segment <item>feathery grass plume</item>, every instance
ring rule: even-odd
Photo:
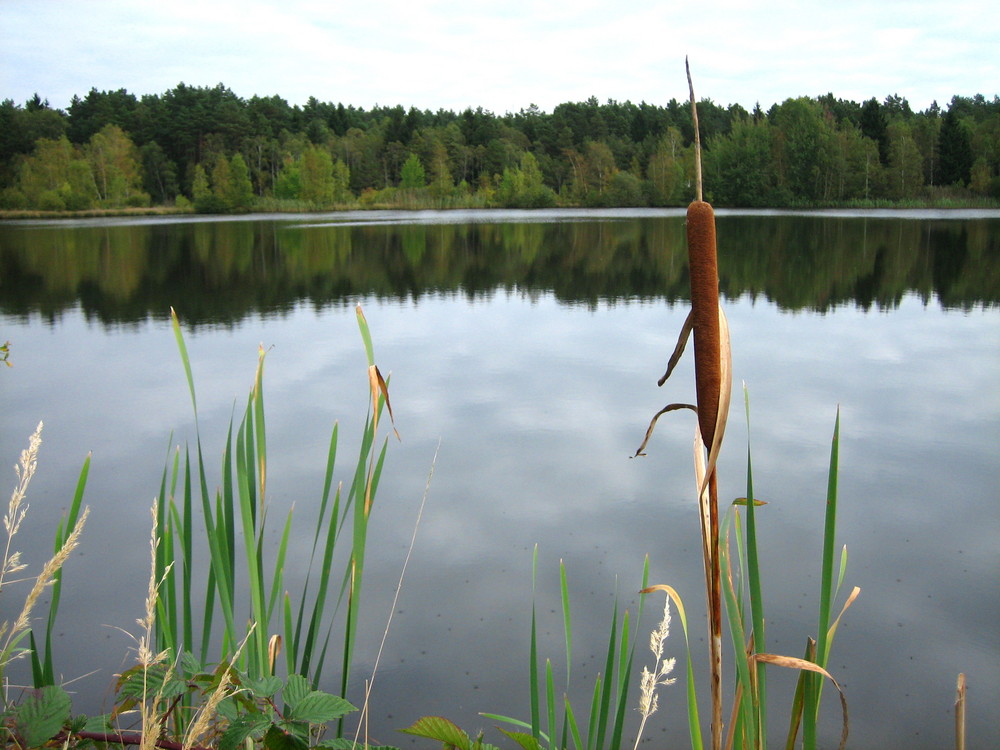
[[[228,689],[232,683],[232,674],[239,657],[257,624],[252,622],[246,637],[236,650],[226,669],[222,673],[219,683],[206,702],[199,710],[192,725],[188,729],[184,736],[182,744],[182,750],[193,748],[209,728],[211,721],[217,714],[218,707],[222,700],[230,695]]]
[[[638,747],[647,720],[658,708],[658,697],[655,689],[661,685],[666,686],[674,683],[677,679],[669,677],[675,666],[676,658],[663,659],[664,644],[669,636],[671,618],[670,609],[670,599],[668,595],[665,600],[663,617],[658,625],[650,634],[650,649],[654,656],[654,664],[652,672],[644,664],[641,676],[640,686],[639,711],[642,717],[635,741],[634,750]]]
[[[0,591],[3,587],[5,576],[27,567],[20,560],[19,552],[11,552],[11,540],[17,533],[28,508],[24,501],[29,483],[36,470],[38,449],[41,443],[41,432],[44,424],[40,421],[30,438],[28,447],[21,452],[19,463],[14,468],[19,480],[12,493],[4,519],[4,526],[7,534],[2,567],[0,567]]]
[[[162,576],[157,579],[157,552],[160,542],[158,523],[157,506],[155,502],[151,510],[152,522],[149,546],[150,547],[151,567],[147,588],[147,593],[144,605],[144,616],[135,622],[144,629],[144,633],[138,640],[138,646],[137,650],[139,663],[148,667],[160,662],[167,654],[166,650],[154,654],[150,646],[153,639],[153,632],[156,622],[156,613],[160,587],[173,564],[168,564]]]
[[[21,613],[12,627],[11,637],[14,637],[18,630],[27,628],[30,616],[30,612],[46,587],[52,583],[53,577],[79,543],[79,539],[89,513],[89,507],[84,509],[84,512],[64,544],[45,565],[36,580],[27,598]]]
[[[157,706],[162,696],[163,687],[167,684],[170,668],[161,682],[156,695],[151,700],[147,690],[147,681],[149,669],[163,661],[168,655],[167,649],[155,654],[150,644],[154,642],[154,631],[159,590],[166,575],[157,579],[157,549],[160,542],[156,504],[155,501],[152,510],[152,524],[149,543],[151,564],[144,609],[144,616],[136,621],[144,631],[137,641],[137,653],[139,662],[143,669],[143,695],[140,707],[140,715],[142,731],[141,750],[154,750],[167,715],[158,711]]]

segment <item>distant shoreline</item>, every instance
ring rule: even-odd
[[[30,210],[0,210],[0,221],[42,220],[158,216],[189,216],[204,219],[218,218],[225,219],[248,215],[261,215],[302,214],[315,215],[350,212],[369,212],[383,210],[414,212],[429,211],[453,211],[472,210],[488,212],[511,211],[508,207],[472,205],[468,206],[452,205],[448,207],[352,204],[326,208],[304,209],[300,202],[286,207],[276,206],[272,200],[267,205],[245,211],[217,213],[199,213],[187,207],[163,206],[52,211]],[[869,210],[892,211],[921,210],[1000,210],[1000,200],[983,199],[935,201],[877,201],[828,204],[752,207],[715,205],[719,210],[748,211],[783,211],[795,212],[804,211]],[[594,207],[566,205],[543,209],[519,209],[530,213],[564,209],[594,209]],[[653,210],[665,208],[685,208],[679,205],[671,207],[631,207]]]

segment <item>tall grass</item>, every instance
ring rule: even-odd
[[[276,550],[269,554],[267,535],[271,507],[268,494],[268,456],[264,387],[265,349],[260,349],[253,383],[238,422],[231,418],[222,452],[221,486],[211,492],[200,432],[195,380],[178,316],[171,310],[173,330],[187,382],[195,420],[195,446],[175,451],[164,467],[155,512],[160,538],[155,555],[153,579],[161,582],[156,604],[154,635],[157,649],[197,664],[230,662],[252,681],[275,675],[280,651],[285,651],[285,673],[306,677],[315,690],[329,657],[336,613],[343,608],[343,628],[338,649],[341,697],[347,696],[360,611],[368,526],[386,453],[387,439],[379,443],[378,417],[388,402],[388,390],[375,365],[370,331],[359,305],[356,315],[370,369],[371,399],[359,450],[345,488],[334,480],[339,428],[335,422],[329,439],[324,484],[309,526],[314,529],[308,569],[299,595],[287,593],[284,581],[285,563],[292,532],[292,510],[282,519]],[[191,712],[174,712],[178,736]],[[347,547],[342,570],[334,566],[335,553]]]

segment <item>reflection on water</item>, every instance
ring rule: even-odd
[[[474,298],[501,289],[535,293],[552,291],[560,301],[589,304],[626,299],[685,300],[688,288],[683,216],[617,217],[602,221],[557,221],[415,224],[380,222],[317,225],[292,221],[150,222],[75,226],[16,224],[0,225],[0,299],[5,314],[22,315],[36,311],[51,319],[79,302],[87,315],[112,324],[163,316],[183,298],[190,324],[233,323],[252,313],[281,313],[302,300],[318,306],[344,304],[357,295],[404,299],[445,292]],[[1000,303],[1000,218],[972,220],[853,219],[836,216],[722,215],[719,220],[721,287],[727,298],[762,297],[786,309],[826,310],[841,303],[894,308],[908,291],[955,309]]]
[[[692,620],[702,611],[697,517],[693,514],[689,418],[678,414],[660,423],[646,459],[630,460],[651,414],[666,402],[692,399],[692,365],[687,358],[662,391],[655,384],[687,309],[682,217],[633,215],[574,221],[548,213],[544,221],[399,224],[352,219],[352,226],[304,226],[301,220],[0,227],[0,339],[12,341],[14,368],[0,373],[5,399],[0,457],[12,463],[40,417],[47,425],[22,539],[34,567],[41,563],[86,451],[94,451],[87,498],[93,510],[79,553],[67,566],[55,660],[67,678],[101,670],[76,686],[79,712],[107,707],[107,688],[133,645],[118,630],[140,617],[146,584],[148,511],[170,445],[194,439],[190,402],[164,311],[173,304],[187,323],[206,455],[218,454],[232,410],[250,385],[259,343],[274,345],[267,364],[269,479],[276,519],[297,507],[287,574],[293,592],[311,544],[310,506],[320,494],[329,428],[339,418],[343,441],[357,439],[368,385],[352,304],[364,303],[381,368],[392,373],[393,407],[403,441],[391,446],[375,509],[356,685],[369,676],[435,448],[442,449],[374,693],[372,730],[377,740],[408,746],[411,739],[393,732],[423,714],[443,714],[500,739],[478,711],[525,716],[532,545],[538,543],[541,652],[562,664],[558,561],[566,560],[573,605],[576,703],[585,703],[605,645],[615,590],[632,613],[644,556],[649,553],[652,580],[672,583],[685,595]],[[734,345],[734,381],[751,389],[756,494],[770,501],[760,516],[770,651],[799,654],[816,618],[826,465],[835,409],[842,411],[840,542],[851,547],[846,584],[863,588],[837,635],[832,665],[850,700],[853,748],[949,747],[955,675],[964,670],[970,678],[970,738],[981,748],[1000,744],[992,712],[1000,697],[1000,653],[997,642],[997,444],[1000,439],[1000,317],[996,218],[968,220],[725,215],[719,219],[723,281]],[[734,408],[721,466],[723,497],[743,495],[746,432],[740,408]],[[686,735],[682,690],[664,690],[649,746],[683,745]],[[793,686],[777,672],[771,684],[776,736]],[[831,700],[824,737],[837,737],[837,702]],[[705,671],[702,633],[691,632],[700,676]],[[659,606],[650,606],[638,640],[641,649]],[[677,619],[667,652],[680,657]]]

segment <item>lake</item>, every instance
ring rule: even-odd
[[[140,218],[0,224],[0,341],[10,340],[12,368],[0,372],[4,398],[0,455],[12,466],[39,419],[46,425],[27,518],[16,541],[37,573],[88,450],[94,455],[85,501],[93,509],[80,547],[65,567],[55,666],[74,692],[76,711],[109,710],[113,675],[130,664],[144,600],[148,574],[149,512],[170,448],[195,439],[191,402],[168,319],[171,305],[181,317],[194,372],[205,455],[220,456],[229,418],[251,387],[259,344],[269,348],[265,374],[272,530],[294,502],[296,520],[287,576],[294,582],[305,567],[331,427],[338,420],[346,457],[361,435],[368,390],[365,356],[353,309],[360,302],[372,330],[377,364],[388,376],[399,443],[392,439],[373,514],[352,701],[370,676],[432,465],[433,477],[373,689],[370,732],[379,742],[432,747],[395,732],[423,715],[445,715],[496,744],[508,743],[479,712],[528,717],[527,678],[533,550],[537,543],[540,656],[553,658],[558,684],[565,679],[558,562],[566,563],[574,623],[571,699],[583,713],[604,652],[614,602],[634,613],[646,554],[652,582],[672,584],[686,600],[700,680],[706,671],[699,533],[691,455],[694,418],[686,411],[662,417],[644,458],[632,459],[652,415],[668,402],[695,400],[690,351],[662,390],[656,385],[688,311],[683,210],[372,212],[291,216]],[[720,283],[733,338],[734,398],[720,469],[720,498],[745,495],[747,432],[741,384],[750,395],[755,494],[769,503],[758,512],[770,652],[799,656],[815,628],[830,440],[839,407],[841,418],[839,541],[850,549],[845,588],[862,588],[834,642],[830,670],[847,692],[853,748],[936,748],[952,746],[955,679],[963,671],[969,682],[968,732],[970,747],[999,746],[1000,618],[1000,211],[718,212]],[[684,692],[680,684],[665,688],[646,732],[649,747],[687,744]],[[771,733],[776,743],[786,723],[794,674],[771,672]],[[662,598],[651,597],[638,630],[637,668],[648,660],[645,643],[662,610]],[[834,746],[840,714],[832,694],[825,703],[821,737]],[[4,588],[1,620],[16,616],[18,588]],[[677,617],[665,650],[682,661],[683,639]],[[328,666],[324,687],[335,690],[337,665]]]

